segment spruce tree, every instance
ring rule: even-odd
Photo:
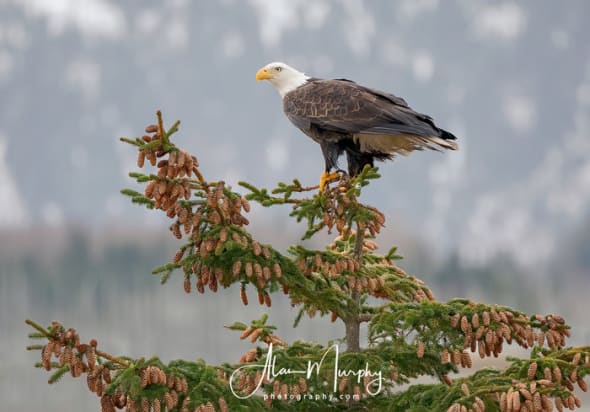
[[[400,411],[547,411],[581,407],[575,389],[588,390],[584,378],[590,370],[590,347],[567,347],[570,328],[559,314],[530,315],[508,307],[457,299],[441,303],[421,280],[406,273],[397,263],[396,248],[378,255],[375,239],[386,223],[382,211],[360,201],[362,188],[379,178],[377,169],[367,167],[356,177],[343,176],[320,194],[317,187],[306,187],[297,180],[269,191],[241,181],[241,194],[219,180],[207,180],[200,171],[196,157],[171,142],[180,122],[165,130],[160,111],[157,124],[148,126],[140,139],[120,139],[138,149],[138,168],[155,167],[157,172],[132,172],[129,176],[146,187],[142,193],[127,189],[121,192],[137,204],[164,213],[171,219],[170,232],[183,243],[169,263],[153,269],[163,283],[181,278],[185,293],[216,293],[220,287],[235,289],[244,305],[257,298],[259,304],[271,308],[274,295],[286,293],[295,311],[295,327],[303,316],[320,316],[343,323],[342,351],[338,342],[283,342],[275,326],[268,324],[266,314],[248,324],[237,322],[225,327],[236,331],[236,338],[249,339],[253,348],[241,356],[239,364],[208,365],[203,361],[174,360],[165,365],[158,357],[136,359],[121,355],[115,356],[98,347],[96,340],[82,341],[75,329],[54,322],[46,328],[30,320],[25,321],[36,330],[29,336],[42,342],[27,348],[41,351],[41,361],[35,365],[52,373],[48,383],[55,383],[66,374],[86,378],[87,387],[99,397],[102,410],[157,411],[341,410]],[[306,225],[305,240],[323,231],[334,234],[335,240],[320,251],[298,245],[290,247],[286,254],[253,238],[247,229],[251,201],[266,207],[287,204],[293,206],[289,216]],[[482,369],[458,378],[455,373],[472,367],[472,357],[498,357],[510,343],[529,350],[529,358],[509,358],[506,369]],[[367,342],[360,342],[360,324],[368,325]],[[434,383],[416,384],[413,379],[424,376],[432,377]]]

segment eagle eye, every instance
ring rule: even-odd
[[[275,66],[275,70],[278,72],[281,72],[282,71],[282,67],[278,66],[276,68]]]

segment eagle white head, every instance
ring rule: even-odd
[[[309,77],[288,65],[281,62],[274,62],[266,65],[259,70],[256,75],[256,81],[268,80],[278,91],[282,98],[289,92],[306,83],[306,82]]]

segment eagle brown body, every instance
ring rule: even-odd
[[[397,154],[405,156],[415,150],[431,149],[436,150],[448,149],[456,150],[458,146],[454,135],[436,126],[430,116],[419,113],[410,108],[404,99],[388,93],[366,87],[345,79],[326,80],[308,77],[283,63],[271,63],[260,70],[257,74],[257,80],[269,80],[279,91],[283,98],[283,110],[291,122],[320,145],[325,161],[326,172],[338,167],[337,162],[339,156],[346,152],[348,163],[348,173],[353,176],[359,173],[366,164],[373,166],[374,160],[392,159]]]

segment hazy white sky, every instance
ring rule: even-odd
[[[444,15],[443,3],[437,0],[406,0],[387,2],[388,24],[384,25],[374,3],[358,0],[326,1],[283,0],[238,2],[227,0],[219,4],[229,13],[237,7],[248,8],[256,18],[256,25],[226,24],[215,41],[195,46],[195,42],[213,30],[207,23],[190,20],[191,1],[175,0],[129,13],[122,3],[109,0],[3,0],[22,11],[28,22],[13,19],[0,25],[0,88],[18,74],[21,57],[34,41],[27,25],[41,23],[51,39],[77,35],[87,39],[83,49],[74,51],[55,80],[60,91],[78,96],[79,104],[94,109],[78,118],[81,135],[90,136],[103,124],[122,134],[133,133],[133,128],[122,120],[123,109],[115,100],[104,97],[114,77],[123,76],[130,65],[137,61],[146,68],[146,83],[134,85],[130,78],[127,94],[139,93],[140,87],[156,91],[170,79],[163,68],[154,64],[153,51],[140,49],[144,38],[174,63],[183,55],[194,56],[194,67],[186,72],[199,71],[201,47],[217,50],[223,65],[233,68],[231,79],[243,84],[264,61],[249,62],[253,50],[273,58],[291,57],[290,62],[313,75],[339,76],[361,67],[359,82],[380,81],[384,86],[412,92],[405,96],[411,103],[425,93],[419,108],[444,114],[439,122],[460,136],[461,151],[439,157],[401,159],[398,164],[384,166],[385,179],[395,179],[399,173],[416,171],[408,164],[423,164],[424,172],[403,181],[414,181],[414,190],[392,200],[397,212],[422,214],[410,225],[443,253],[458,247],[462,258],[471,262],[486,262],[503,253],[512,253],[524,266],[552,258],[558,235],[586,216],[590,205],[590,159],[588,153],[590,83],[588,50],[579,52],[580,59],[585,58],[585,74],[573,91],[570,127],[548,137],[538,131],[557,119],[545,118],[547,100],[534,81],[503,74],[481,95],[473,96],[474,85],[486,87],[487,67],[465,55],[464,73],[458,74],[451,57],[456,51],[448,44],[441,50],[435,35],[423,39],[415,28],[430,18]],[[466,42],[498,55],[498,70],[513,63],[511,53],[535,26],[529,3],[510,1],[496,2],[455,1],[463,26],[452,28],[466,33]],[[473,174],[474,167],[487,159],[479,150],[497,137],[482,137],[488,130],[474,129],[467,114],[473,107],[482,105],[494,119],[493,127],[505,133],[496,140],[505,154],[528,147],[543,148],[540,162],[501,182],[479,181]],[[7,161],[0,170],[0,226],[20,225],[37,217],[49,225],[68,221],[70,213],[56,196],[47,198],[35,206],[28,205],[27,187],[19,187],[18,176]],[[269,126],[265,134],[255,136],[265,147],[259,162],[279,177],[296,167],[291,156],[302,136],[289,125],[278,110],[263,118]],[[284,49],[293,33],[319,35],[327,25],[341,33],[338,53],[320,45],[307,55]],[[245,170],[239,146],[214,138],[207,148],[209,157],[226,159],[221,172],[224,178],[238,180]],[[541,33],[547,52],[557,57],[571,49],[574,40],[566,22],[573,17],[566,11]],[[91,172],[95,159],[93,150],[81,136],[75,145],[67,148],[69,166],[80,176]],[[207,95],[200,109],[206,119],[198,135],[208,139],[211,132],[206,123],[215,125],[227,110],[221,95]],[[113,64],[93,55],[95,45],[111,51],[128,39],[136,54],[112,75]],[[111,191],[103,200],[107,216],[122,217],[127,210]],[[123,174],[131,168],[135,159],[116,143],[117,168]],[[260,86],[258,106],[280,108],[280,101]],[[1,130],[3,156],[15,138],[10,130]],[[311,172],[312,157],[304,159],[304,172]],[[340,54],[349,55],[350,65],[337,62]],[[247,30],[254,30],[259,42],[254,46]],[[247,117],[254,126],[262,119],[256,114]],[[520,169],[514,162],[509,165],[495,165],[501,172],[504,166]],[[497,172],[491,169],[484,173],[489,177]],[[172,102],[179,90],[171,90]]]

